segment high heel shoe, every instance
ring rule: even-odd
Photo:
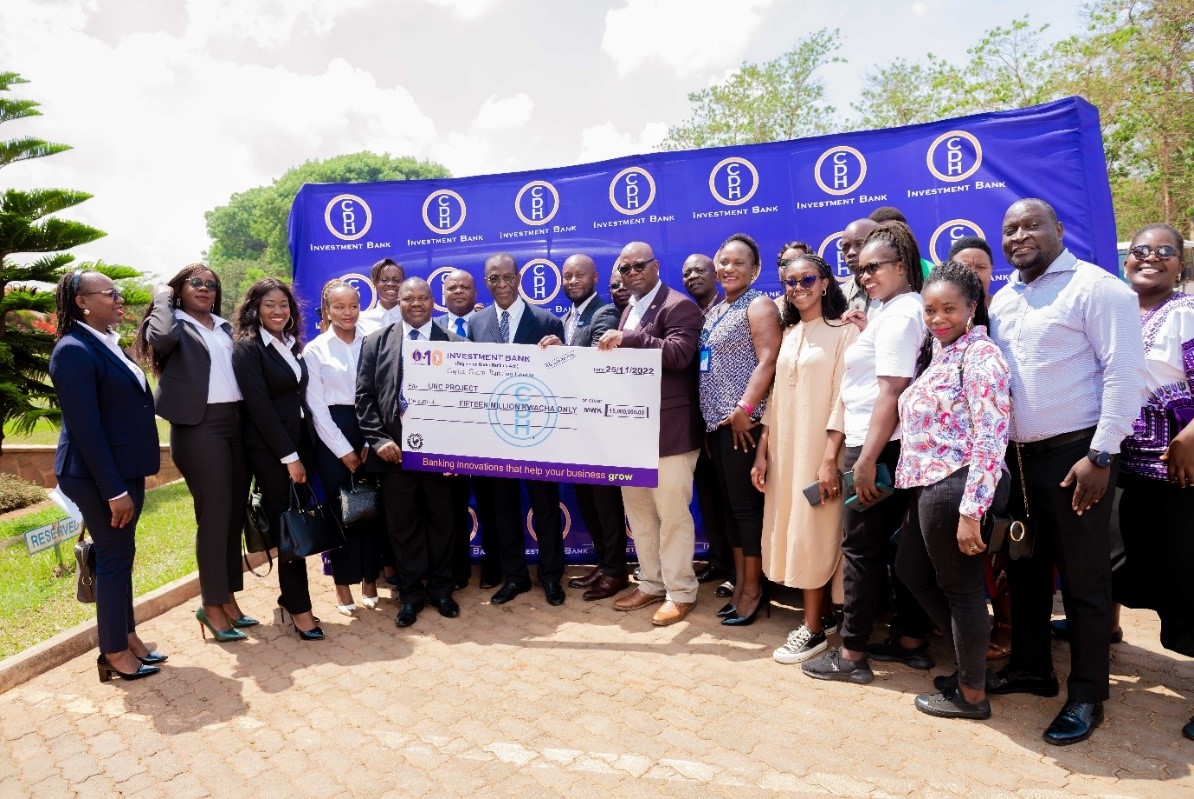
[[[157,666],[140,664],[134,673],[124,673],[111,664],[106,655],[101,653],[97,659],[97,669],[100,683],[104,683],[115,677],[125,680],[132,680],[139,679],[159,673],[161,669]]]
[[[217,642],[227,642],[245,640],[249,636],[237,629],[233,628],[226,630],[217,630],[208,618],[203,607],[201,606],[196,610],[195,615],[201,626],[201,630],[204,640],[209,629]]]
[[[734,615],[724,617],[721,622],[722,625],[729,626],[748,626],[754,623],[761,609],[765,606],[768,618],[770,618],[771,613],[770,600],[770,592],[765,585],[760,592],[759,599],[753,611],[749,614],[744,616],[736,611]]]
[[[231,618],[230,620],[234,628],[245,628],[259,625],[260,624],[259,620],[246,615],[242,615],[236,618]]]
[[[168,656],[160,652],[154,651],[149,651],[145,657],[133,655],[143,664],[153,666],[154,666],[164,662],[168,659]]]
[[[292,626],[299,638],[304,641],[317,641],[325,639],[325,634],[318,625],[319,620],[317,617],[313,617],[316,623],[314,627],[309,630],[303,630],[297,627],[292,614],[279,601],[278,606],[280,610],[282,621],[285,622],[289,613]]]
[[[348,604],[337,604],[336,608],[339,613],[345,616],[354,616],[356,609],[355,603]]]
[[[378,607],[379,597],[375,596],[371,597],[363,596],[361,600],[361,605],[368,609],[375,609]]]
[[[723,618],[733,616],[737,614],[735,606],[732,602],[728,602],[723,607],[716,611],[715,615]]]

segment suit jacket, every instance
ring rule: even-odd
[[[565,337],[563,324],[559,318],[524,300],[524,310],[517,329],[513,334],[511,344],[537,344],[546,335],[557,335],[562,341]],[[495,303],[474,314],[469,331],[469,340],[480,343],[505,343],[500,335],[498,313],[500,309]]]
[[[653,301],[643,314],[635,329],[623,331],[622,347],[660,349],[662,354],[660,421],[660,457],[682,454],[699,448],[702,436],[703,422],[699,408],[697,350],[704,319],[697,305],[685,295],[662,284]],[[631,310],[629,305],[622,314],[618,329],[623,329]]]
[[[607,330],[618,328],[620,315],[616,307],[595,295],[576,323],[576,328],[571,339],[563,342],[568,345],[586,347],[595,346],[597,342]],[[576,308],[571,307],[564,315],[562,321],[566,331]]]
[[[126,492],[124,480],[141,478],[158,473],[160,466],[159,445],[152,396],[128,366],[91,333],[77,328],[82,323],[77,323],[57,343],[51,355],[49,371],[62,413],[62,424],[55,460],[55,474],[93,480],[106,500]]]
[[[300,366],[301,377],[297,379],[291,367],[274,346],[266,346],[258,333],[245,338],[239,338],[234,342],[232,364],[243,399],[248,423],[245,429],[245,443],[247,447],[268,451],[279,460],[291,454],[300,452],[311,416],[305,405],[305,390],[308,379],[307,367],[296,345],[294,352]]]
[[[175,317],[171,294],[163,293],[154,298],[145,328],[146,340],[162,362],[162,371],[155,397],[158,415],[175,424],[194,425],[202,421],[206,411],[211,365],[210,354],[200,332],[194,326]],[[221,327],[231,336],[233,331],[230,324],[226,323]]]

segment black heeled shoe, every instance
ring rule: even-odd
[[[318,623],[320,621],[317,617],[313,617],[316,623],[314,627],[309,630],[301,630],[294,621],[293,614],[290,612],[290,621],[294,630],[300,639],[304,641],[320,641],[325,639],[325,635]],[[286,617],[289,612],[279,601],[278,606],[280,610],[282,621],[286,622]]]
[[[771,613],[770,600],[770,592],[766,585],[760,591],[759,599],[753,611],[747,615],[742,615],[735,610],[735,614],[731,616],[727,616],[722,619],[721,624],[727,626],[748,626],[754,623],[757,618],[760,611],[765,605],[768,618],[770,618]]]
[[[159,673],[161,669],[156,666],[140,664],[134,673],[125,673],[116,668],[102,652],[97,659],[97,669],[100,683],[104,683],[115,677],[125,680],[136,680]]]
[[[737,611],[733,602],[728,602],[721,608],[715,612],[716,616],[724,618],[737,615]]]
[[[135,656],[143,664],[152,666],[160,664],[167,661],[168,656],[160,652],[154,651],[150,651],[145,657]]]

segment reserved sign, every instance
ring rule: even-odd
[[[78,537],[81,527],[81,523],[70,518],[65,518],[26,532],[24,536],[28,553],[32,555],[50,548],[56,544],[66,540]]]

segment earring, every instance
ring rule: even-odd
[[[90,314],[90,310],[88,309],[83,309],[83,313],[84,315],[88,315]]]
[[[819,294],[824,298],[827,294],[827,288],[823,288],[821,293]]]
[[[972,330],[973,324],[973,316],[967,320],[965,330],[968,332]]]

